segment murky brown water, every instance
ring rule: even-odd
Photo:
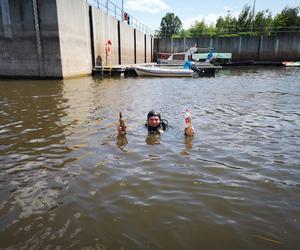
[[[255,68],[221,70],[214,78],[186,79],[131,78],[123,79],[99,79],[85,78],[62,81],[0,81],[0,248],[21,249],[242,249],[298,249],[300,240],[300,69],[274,68],[261,69]],[[170,129],[159,138],[147,138],[147,132],[143,125],[148,111],[154,108],[161,111],[163,117],[169,121]],[[190,108],[196,133],[194,138],[185,139],[183,135],[184,121],[184,110]],[[116,127],[119,111],[123,111],[128,125],[127,138],[116,138]]]

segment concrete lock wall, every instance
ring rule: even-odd
[[[91,73],[90,33],[89,32],[88,5],[83,0],[51,0],[47,1],[27,0],[13,0],[8,2],[10,20],[8,20],[11,33],[4,31],[5,24],[3,22],[3,5],[0,11],[2,23],[0,23],[0,52],[2,56],[0,58],[0,76],[27,77],[50,77],[59,78]]]
[[[284,60],[299,60],[300,56],[300,35],[296,35],[292,36],[288,36],[268,37],[261,37],[261,42],[260,51],[259,55],[261,60],[269,60],[275,57],[276,58],[281,58]]]
[[[7,77],[61,77],[62,74],[60,58],[56,5],[56,1],[43,1],[21,0],[0,1],[1,5],[0,10],[0,76]],[[6,14],[6,19],[2,17]],[[36,9],[34,10],[34,5]]]
[[[135,59],[134,54],[135,56],[135,50],[134,45],[135,47],[134,34],[134,29],[124,22],[119,22],[120,26],[120,44],[121,60],[121,64],[131,64],[135,63]]]
[[[151,48],[151,36],[147,36],[142,32],[133,28],[127,24],[127,22],[118,21],[116,18],[107,14],[102,10],[92,7],[92,20],[94,43],[94,51],[95,65],[106,65],[105,42],[111,40],[112,44],[109,59],[110,57],[110,65],[126,64],[141,63],[147,62],[151,62],[153,46],[153,44]]]
[[[91,53],[91,49],[89,15],[89,5],[84,2],[86,1],[78,0],[57,0],[57,8],[58,18],[59,32],[60,46],[62,65],[63,77],[67,77],[79,75],[85,75],[90,74],[92,70]]]
[[[154,48],[153,42],[153,38],[133,28],[126,23],[118,20],[100,10],[93,7],[90,9],[85,0],[0,0],[0,77],[47,77],[62,78],[90,74],[94,64],[105,64],[105,42],[110,39],[112,43],[110,57],[110,65],[123,64],[128,64],[150,62],[152,57],[152,52]]]
[[[232,53],[232,61],[246,61],[250,60],[267,61],[300,60],[300,35],[281,35],[279,36],[266,36],[252,37],[248,36],[238,37],[217,37],[211,38],[207,37],[179,39],[170,39],[166,38],[160,39],[155,39],[155,44],[154,53],[160,52],[165,53],[173,53],[185,51],[196,43],[198,48],[209,48],[214,47],[216,52]]]
[[[119,63],[118,36],[118,20],[115,18],[105,13],[100,9],[94,8],[96,7],[91,7],[92,9],[93,34],[94,40],[94,56],[95,60],[94,65],[106,65],[106,59],[105,44],[109,39],[111,42],[109,60],[111,65],[116,65]]]
[[[57,78],[57,77],[61,78],[63,74],[61,64],[61,55],[60,46],[58,25],[57,14],[57,9],[56,2],[52,1],[36,1],[40,4],[38,6],[39,18],[40,22],[39,23],[41,38],[41,43],[40,41],[41,48],[40,67],[40,77],[53,77]]]
[[[145,63],[145,38],[144,33],[138,30],[136,30],[136,63]]]
[[[153,44],[153,40],[151,36],[145,35],[146,43],[146,62],[148,63],[152,62],[152,52]]]

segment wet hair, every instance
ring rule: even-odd
[[[147,118],[148,121],[150,117],[155,116],[159,117],[160,121],[161,119],[161,117],[160,113],[153,110],[152,110],[148,113]]]
[[[147,118],[147,123],[145,124],[150,132],[157,132],[161,129],[166,130],[168,126],[168,121],[164,119],[161,119],[161,116],[159,112],[152,110],[148,113]],[[154,127],[149,125],[148,122],[149,118],[153,116],[155,116],[159,117],[160,121],[160,124],[158,126]]]

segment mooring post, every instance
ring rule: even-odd
[[[123,0],[122,1],[122,5],[121,16],[122,14],[121,20],[124,21],[124,4]]]
[[[121,29],[120,31],[121,27],[120,22],[118,19],[118,24],[117,28],[118,34],[118,64],[121,65],[122,61],[121,46]]]
[[[134,29],[134,62],[136,65],[137,61],[137,55],[136,46],[137,48],[136,43],[136,29]]]
[[[144,52],[145,58],[144,56],[145,62],[146,64],[147,62],[147,36],[148,35],[144,34]]]
[[[151,43],[150,41],[151,45],[151,49],[150,52],[151,60],[150,58],[151,61],[149,62],[153,62],[153,38],[151,34]]]
[[[90,36],[91,40],[90,38],[91,53],[92,67],[96,66],[95,65],[95,48],[94,33],[93,16],[93,11],[92,6],[89,6],[89,24],[90,32]]]

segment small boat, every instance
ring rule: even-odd
[[[135,66],[133,67],[136,72],[138,76],[150,76],[169,77],[192,77],[194,73],[194,71],[190,69],[176,68],[166,68],[156,67],[152,66],[152,67],[139,66]]]
[[[300,61],[295,61],[297,62],[291,61],[286,61],[282,62],[283,65],[287,67],[299,67],[300,65]]]
[[[182,65],[183,65],[185,61],[190,61],[192,57],[193,53],[194,53],[198,50],[197,49],[196,45],[192,47],[185,52],[181,53],[169,54],[171,55],[167,58],[166,59],[165,53],[162,53],[161,57],[158,61],[158,64],[166,64],[175,66]]]
[[[197,66],[203,66],[201,65],[205,62],[210,64],[213,59],[214,64],[220,65],[221,64],[227,64],[231,62],[232,57],[232,53],[216,53],[214,52],[214,48],[208,49],[210,48],[207,48],[208,52],[202,53],[195,53],[200,49],[195,46],[197,45],[195,45],[185,52],[169,54],[170,53],[160,53],[159,52],[160,56],[157,61],[158,64],[169,65],[177,66],[182,65],[183,65],[185,61],[189,61],[190,60],[194,61]]]

